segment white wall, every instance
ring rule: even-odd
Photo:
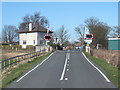
[[[32,32],[34,33],[20,33],[19,36],[19,44],[22,45],[23,45],[23,40],[26,40],[26,45],[32,45],[37,45],[37,32]],[[35,40],[35,44],[33,42],[33,40]]]
[[[46,36],[46,33],[36,32],[32,32],[34,33],[20,33],[19,36],[19,44],[25,47],[27,46],[25,45],[34,45],[35,46],[36,45],[40,45],[40,40],[44,41],[43,42],[42,45],[45,45],[46,40],[45,42],[44,37],[45,34]],[[26,40],[26,44],[23,44],[23,40]],[[35,44],[33,42],[33,40],[35,40]]]

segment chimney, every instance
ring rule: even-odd
[[[32,31],[32,22],[30,22],[29,25],[29,31]]]

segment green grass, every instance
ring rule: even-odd
[[[109,64],[104,60],[100,59],[90,55],[91,54],[84,52],[86,51],[83,51],[86,56],[91,60],[96,63],[96,64],[102,68],[103,68],[103,69],[106,73],[108,78],[111,80],[114,85],[117,85],[115,86],[120,88],[120,70],[117,70],[119,69],[115,67],[110,64]],[[119,78],[119,79],[118,80],[118,78]]]
[[[32,67],[32,66],[37,64],[44,59],[49,55],[51,54],[49,53],[45,55],[34,59],[30,62],[30,61],[27,63],[19,65],[17,68],[13,69],[9,75],[2,80],[2,87],[5,88],[12,82],[23,74],[23,72],[24,72]]]

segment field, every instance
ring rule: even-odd
[[[25,49],[22,49],[21,46],[17,45],[10,46],[8,45],[3,45],[1,46],[0,47],[0,56],[2,56],[0,59],[4,60],[5,59],[19,55],[22,55],[28,53],[36,51],[35,50],[35,48],[31,46],[29,46]]]

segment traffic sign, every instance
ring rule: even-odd
[[[87,44],[91,44],[92,43],[92,39],[86,39],[84,40]]]

